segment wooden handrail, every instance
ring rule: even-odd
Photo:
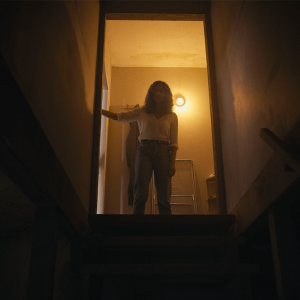
[[[260,137],[276,152],[280,155],[285,162],[296,172],[300,175],[300,160],[298,155],[288,146],[286,142],[283,141],[269,129],[267,128],[262,128],[260,133]]]

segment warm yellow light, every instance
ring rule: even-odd
[[[185,103],[186,102],[185,99],[181,98],[177,98],[176,101],[176,105],[180,107],[182,107]]]
[[[173,97],[175,106],[174,108],[176,112],[182,112],[186,110],[187,105],[186,101],[185,96],[180,93],[175,93]]]

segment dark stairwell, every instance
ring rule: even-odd
[[[212,90],[221,107],[220,114],[223,144],[227,173],[228,187],[236,187],[235,180],[243,176],[251,188],[238,196],[238,205],[227,211],[236,214],[240,234],[231,236],[227,230],[234,221],[231,216],[196,216],[184,216],[182,222],[153,216],[144,216],[142,220],[135,220],[133,216],[90,216],[91,235],[84,235],[89,229],[84,202],[77,194],[62,165],[65,161],[58,158],[36,117],[43,121],[43,114],[34,113],[28,101],[18,87],[28,79],[32,85],[32,91],[40,91],[35,97],[52,107],[55,101],[73,109],[73,92],[79,100],[78,112],[85,101],[82,91],[83,83],[79,50],[76,46],[74,55],[57,59],[59,51],[64,54],[68,46],[81,40],[75,37],[64,2],[36,2],[37,5],[58,5],[49,10],[46,6],[42,11],[32,10],[33,2],[29,2],[28,18],[17,18],[25,1],[13,3],[12,11],[1,5],[1,40],[1,104],[0,169],[15,185],[0,177],[1,187],[0,298],[11,300],[87,299],[86,279],[90,278],[89,299],[115,297],[131,299],[174,299],[178,298],[189,299],[223,299],[251,299],[246,277],[250,274],[253,299],[299,299],[299,177],[278,155],[274,155],[267,161],[268,155],[259,138],[259,128],[269,127],[283,139],[288,138],[293,146],[299,146],[299,129],[292,131],[293,126],[299,124],[299,4],[295,2],[212,1],[208,9],[191,10],[182,2],[179,12],[205,13],[213,27],[209,34],[211,51],[214,52],[217,83]],[[213,233],[213,222],[206,226],[200,220],[224,218],[231,220],[227,227],[219,221],[221,232]],[[87,120],[75,118],[71,130],[75,138],[79,137],[75,124],[83,129],[91,118],[85,109]],[[79,75],[70,81],[70,88],[58,89],[63,73]],[[239,158],[247,164],[239,173],[234,172],[234,163]],[[277,260],[273,264],[269,229],[279,242],[271,244]],[[259,264],[260,273],[247,273],[248,264]],[[57,112],[66,120],[63,110],[55,110],[49,117],[57,125]],[[276,275],[280,277],[278,298],[274,285],[276,269],[281,268]],[[54,36],[65,42],[53,52],[49,45],[56,46]],[[244,113],[237,121],[234,117],[234,104]],[[292,184],[295,188],[294,195],[281,196]],[[44,222],[41,213],[52,214],[54,221]],[[74,165],[82,158],[90,159],[79,151],[74,158]],[[83,15],[84,10],[79,0],[75,17]],[[86,131],[77,144],[86,147]],[[232,142],[239,142],[241,146],[248,145],[248,151],[242,151]],[[88,33],[92,32],[91,28],[83,26],[78,32]],[[41,79],[45,77],[41,82],[51,84],[44,86],[36,83],[34,79]],[[236,132],[242,132],[242,139],[234,140]],[[72,144],[66,142],[64,150],[73,149]],[[282,201],[279,207],[272,205],[280,197]],[[170,9],[174,11],[176,2],[169,1]],[[274,224],[268,224],[268,209]],[[237,259],[237,247],[240,247],[240,265]],[[120,9],[126,11],[129,7],[120,3]],[[85,180],[89,173],[78,172]],[[3,52],[9,64],[9,68],[4,64]],[[35,272],[35,277],[29,276],[29,268]],[[294,228],[296,232],[293,241],[290,237]],[[49,253],[49,245],[58,251]],[[146,2],[141,5],[141,11],[145,11]],[[55,71],[46,73],[45,66]],[[56,137],[60,131],[50,131]],[[91,9],[85,20],[91,20],[90,15]],[[84,244],[84,257],[80,250]],[[47,264],[35,263],[39,259]],[[287,206],[292,214],[285,213]],[[19,188],[27,197],[20,195]],[[83,57],[90,57],[88,51]],[[43,225],[45,230],[37,230]],[[93,218],[101,219],[93,222]],[[65,138],[61,142],[70,140]]]
[[[229,230],[235,219],[235,215],[191,215],[169,216],[146,215],[142,216],[124,215],[90,215],[89,220],[92,230],[91,234],[85,238],[85,247],[83,264],[76,267],[77,271],[89,275],[89,299],[180,299],[184,298],[189,299],[239,299],[251,299],[251,287],[250,276],[260,271],[257,264],[241,264],[239,258],[239,248],[247,243],[245,238],[232,236]]]

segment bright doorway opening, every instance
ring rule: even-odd
[[[208,204],[206,190],[206,179],[214,173],[214,165],[208,79],[205,38],[204,33],[204,22],[200,20],[194,21],[120,20],[106,20],[105,49],[105,61],[108,90],[107,108],[115,112],[121,111],[127,107],[131,108],[138,104],[142,106],[148,89],[152,82],[159,80],[165,81],[171,88],[173,95],[178,94],[184,95],[187,104],[183,107],[174,109],[179,119],[179,150],[177,154],[177,159],[190,159],[194,161],[195,175],[195,197],[197,202],[198,214],[208,214]],[[127,191],[129,179],[129,170],[127,166],[125,146],[130,124],[123,125],[107,119],[106,138],[106,151],[105,167],[104,206],[103,213],[114,214],[131,214],[132,206],[128,205],[128,196]],[[145,213],[150,213],[151,202],[147,204]]]

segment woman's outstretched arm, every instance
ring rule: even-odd
[[[106,110],[102,109],[102,115],[106,117],[114,120],[118,120],[117,115],[116,113]]]

